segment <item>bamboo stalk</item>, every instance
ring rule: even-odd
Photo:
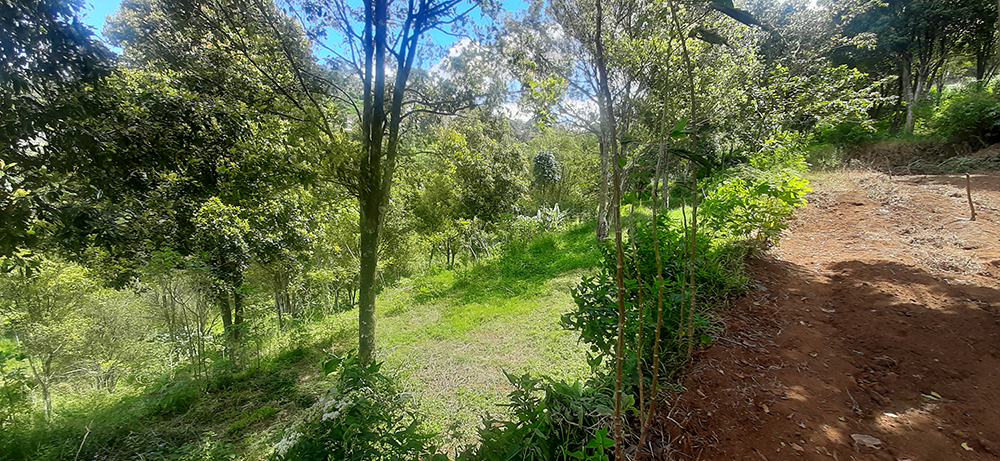
[[[641,423],[640,435],[637,454],[642,457],[642,449],[645,445],[654,412],[658,390],[659,364],[662,326],[663,322],[663,265],[659,246],[658,225],[659,202],[657,192],[660,186],[660,179],[662,160],[665,145],[665,141],[661,139],[654,178],[652,197],[652,236],[657,272],[656,278],[657,296],[656,326],[654,336],[652,367],[652,379],[648,409]]]

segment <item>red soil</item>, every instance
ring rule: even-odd
[[[798,213],[777,248],[750,264],[755,281],[750,293],[720,312],[726,328],[714,346],[700,354],[684,382],[686,392],[673,397],[659,413],[662,450],[657,459],[730,460],[1000,460],[1000,211],[1000,175],[974,175],[971,182],[978,218],[970,222],[964,176],[886,176],[878,173],[851,171],[814,178],[810,204]],[[877,437],[881,442],[876,448],[854,441],[852,433]]]

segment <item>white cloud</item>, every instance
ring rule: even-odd
[[[591,99],[578,99],[564,98],[561,104],[566,112],[571,112],[580,118],[596,118],[599,112],[599,108],[596,102]]]
[[[522,122],[526,122],[532,119],[533,115],[531,112],[523,110],[520,104],[513,102],[509,102],[501,105],[500,109],[503,114],[510,119]]]
[[[430,74],[440,79],[448,79],[452,77],[451,73],[448,69],[450,65],[451,60],[461,55],[469,46],[473,46],[473,41],[469,38],[462,38],[450,47],[445,57],[443,57],[429,69]]]

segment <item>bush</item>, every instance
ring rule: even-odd
[[[16,350],[13,343],[0,337],[0,427],[4,426],[7,422],[12,420],[19,414],[27,412],[31,407],[30,392],[29,385],[31,381],[25,372],[26,355]]]
[[[167,417],[185,413],[201,398],[202,392],[197,383],[191,380],[182,380],[178,381],[168,381],[150,387],[146,397],[145,409],[148,415]]]
[[[972,84],[949,96],[945,102],[940,106],[932,125],[939,135],[954,141],[976,143],[980,145],[988,145],[1000,140],[1000,95],[983,87],[982,85]]]
[[[703,224],[716,239],[746,241],[753,243],[757,247],[766,247],[777,242],[781,231],[787,227],[784,221],[793,214],[795,207],[805,205],[804,195],[809,192],[808,181],[789,173],[765,173],[749,167],[738,167],[722,172],[709,188],[709,192],[701,204],[701,215],[704,219]]]
[[[882,136],[875,130],[865,124],[852,122],[845,122],[836,124],[823,123],[817,126],[814,140],[818,143],[840,147],[874,143],[880,140]]]
[[[749,154],[750,165],[761,170],[789,170],[797,172],[805,171],[808,167],[804,158],[808,137],[796,132],[778,132],[764,142],[764,144],[758,152]]]
[[[652,363],[657,313],[656,264],[652,238],[651,219],[638,219],[634,232],[625,243],[629,249],[625,253],[625,301],[628,307],[625,333],[628,346],[625,368],[629,374],[626,378],[626,386],[638,385],[636,343],[641,324],[643,339],[641,353],[645,369],[649,370]],[[613,359],[617,341],[617,287],[613,276],[616,264],[613,248],[607,246],[602,273],[595,277],[585,278],[573,292],[576,308],[562,316],[562,323],[566,328],[580,332],[580,338],[601,358]],[[678,336],[682,326],[681,307],[690,305],[690,291],[680,289],[688,261],[684,230],[663,213],[658,220],[658,232],[663,270],[664,296],[660,362],[664,376],[669,375],[683,360],[682,342]],[[743,272],[743,253],[738,246],[724,245],[713,246],[708,234],[700,233],[696,245],[695,281],[699,291],[709,296],[699,298],[704,305],[742,289],[747,280]],[[715,327],[707,316],[696,314],[694,339],[702,346],[712,341],[708,333]],[[640,309],[643,317],[639,323]]]
[[[355,355],[342,358],[333,358],[324,363],[324,371],[337,374],[334,387],[309,410],[303,423],[286,431],[282,439],[275,447],[273,458],[279,460],[412,460],[421,459],[438,460],[445,459],[443,455],[435,454],[435,448],[431,443],[432,435],[419,431],[421,417],[415,412],[411,394],[397,392],[394,381],[382,373],[380,363],[363,366]]]
[[[535,379],[529,375],[515,376],[504,373],[514,388],[507,397],[513,420],[501,420],[488,417],[484,419],[484,428],[479,431],[480,442],[477,446],[469,447],[457,457],[459,461],[479,461],[510,460],[539,461],[581,459],[606,459],[605,450],[614,444],[607,436],[607,429],[613,416],[614,392],[609,380],[593,380],[585,386],[580,383],[569,384],[544,377]],[[625,411],[632,409],[632,402],[628,399],[623,406]]]

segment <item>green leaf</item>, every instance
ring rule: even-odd
[[[323,362],[322,367],[325,374],[329,374],[335,372],[340,366],[343,360],[337,357],[333,357]]]
[[[596,440],[598,440],[602,448],[609,448],[614,446],[614,439],[607,437],[608,428],[602,428],[598,430],[595,436]]]
[[[675,138],[680,137],[682,133],[688,122],[688,118],[684,117],[677,121],[671,133],[671,137]]]
[[[624,168],[625,167],[627,163],[627,159],[623,158],[619,158],[618,160],[618,164],[620,168]]]
[[[690,36],[694,37],[711,44],[728,45],[728,41],[723,37],[714,31],[699,26],[691,31]]]

